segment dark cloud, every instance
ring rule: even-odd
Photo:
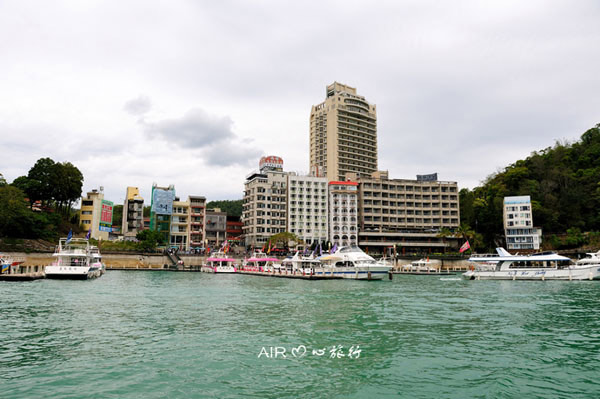
[[[129,101],[125,103],[124,108],[125,111],[133,115],[140,116],[147,113],[152,107],[151,101],[149,97],[144,95],[140,95],[140,96]]]
[[[155,122],[150,122],[142,121],[146,135],[151,138],[162,138],[170,143],[175,144],[183,148],[203,148],[216,143],[234,139],[237,136],[232,132],[233,120],[228,116],[217,116],[211,115],[199,108],[194,108],[185,113],[181,118],[173,119],[166,119]]]

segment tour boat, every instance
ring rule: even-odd
[[[259,250],[256,250],[250,258],[244,259],[242,267],[242,270],[246,271],[263,272],[273,272],[281,267],[279,259],[274,257],[271,257]]]
[[[236,273],[237,270],[234,263],[236,260],[230,257],[223,251],[219,251],[217,252],[213,252],[206,260],[206,264],[201,267],[201,272],[216,273]]]
[[[591,262],[579,262],[575,264],[568,258],[552,252],[545,252],[528,255],[512,255],[503,248],[497,248],[498,255],[494,257],[473,255],[469,260],[472,264],[471,269],[463,274],[463,278],[474,280],[486,279],[505,280],[587,280],[600,279],[600,266],[598,254],[589,254],[595,256],[585,259],[591,259]],[[490,262],[496,262],[494,269],[489,269]],[[480,269],[479,262],[487,266]]]
[[[57,259],[50,265],[45,267],[45,277],[51,279],[88,279],[98,277],[105,273],[105,266],[102,262],[100,253],[98,247],[89,244],[88,239],[76,238],[61,238],[53,256]]]
[[[325,255],[318,258],[322,265],[321,267],[316,267],[311,271],[314,275],[321,276],[319,275],[335,276],[347,279],[368,280],[380,280],[387,276],[390,271],[391,266],[378,261],[362,251],[357,245],[339,247],[333,254]]]

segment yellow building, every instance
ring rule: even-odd
[[[122,233],[125,240],[133,240],[139,231],[143,230],[143,212],[144,200],[140,195],[138,187],[127,187],[125,200],[123,209],[122,222]]]
[[[83,198],[82,196],[80,214],[80,224],[86,231],[91,230],[91,238],[107,240],[109,237],[109,231],[101,231],[101,224],[103,212],[103,204],[104,208],[110,207],[110,218],[112,222],[112,203],[104,200],[104,196],[102,188],[99,190],[94,189]],[[108,212],[106,208],[103,213]]]
[[[326,87],[326,100],[320,104],[312,106],[310,117],[310,170],[315,172],[319,176],[326,176],[329,181],[344,181],[346,173],[369,176],[378,169],[377,140],[377,125],[376,106],[367,102],[363,96],[357,95],[356,89],[337,82]]]

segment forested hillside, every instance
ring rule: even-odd
[[[600,123],[584,133],[579,140],[573,143],[557,143],[553,146],[533,153],[526,159],[517,161],[500,172],[487,178],[483,185],[472,190],[464,189],[460,191],[461,221],[483,235],[482,247],[492,248],[501,243],[503,236],[503,200],[504,196],[530,195],[532,199],[534,225],[543,228],[544,235],[589,232],[600,231]]]

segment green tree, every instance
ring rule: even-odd
[[[280,245],[286,247],[288,246],[295,247],[300,244],[304,244],[302,240],[294,234],[289,232],[283,232],[270,236],[269,240],[274,248],[278,244],[282,244]]]
[[[121,225],[122,223],[123,213],[123,209],[124,205],[114,205],[113,208],[113,224],[116,224]]]
[[[4,177],[3,174],[0,173],[0,187],[6,186],[7,184],[7,182]]]
[[[28,223],[32,221],[32,216],[31,211],[28,207],[25,198],[25,194],[19,189],[9,185],[0,187],[0,236],[7,237],[25,237]]]
[[[231,216],[242,216],[242,208],[243,200],[219,200],[217,201],[211,201],[207,203],[207,208],[220,208],[224,212]]]
[[[160,232],[149,230],[142,230],[136,234],[136,238],[138,239],[140,248],[145,251],[152,251],[156,249],[158,245],[163,245],[167,242],[164,237]]]
[[[53,193],[55,192],[56,174],[55,162],[49,158],[40,158],[30,170],[27,177],[31,180],[30,189],[27,193],[30,197],[30,201],[34,202],[37,200],[41,200],[43,206],[49,204],[53,197]]]

